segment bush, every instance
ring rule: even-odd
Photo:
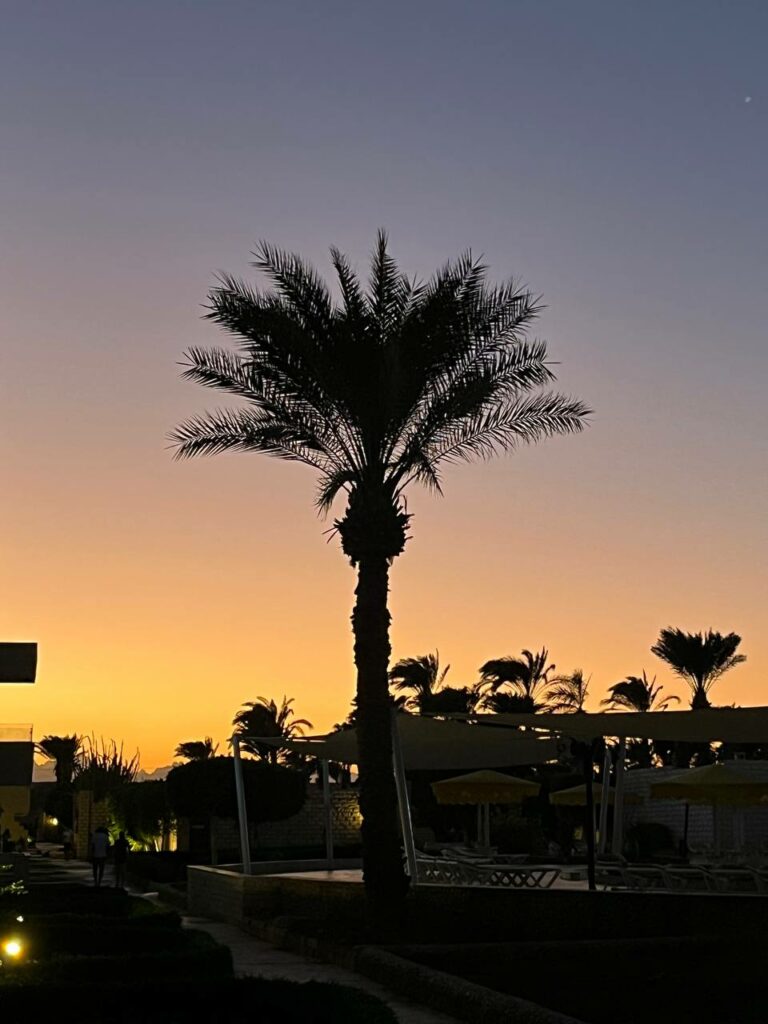
[[[205,933],[194,933],[187,948],[146,954],[142,952],[115,956],[93,955],[55,957],[35,963],[18,965],[0,977],[0,988],[3,992],[1,1003],[5,1005],[4,984],[33,986],[37,990],[46,985],[70,984],[90,987],[95,984],[116,984],[129,985],[138,981],[188,980],[201,977],[208,979],[231,978],[233,973],[231,952],[228,948],[216,943]]]
[[[625,845],[625,852],[630,860],[653,860],[660,855],[668,856],[675,853],[675,842],[672,831],[664,824],[653,822],[639,822],[627,830]]]
[[[166,779],[168,803],[176,816],[194,818],[206,817],[237,818],[237,806],[232,757],[216,757],[201,761],[194,761],[172,768]],[[252,760],[244,760],[242,764],[248,819],[254,822],[281,820],[295,815],[304,805],[306,790],[306,776],[299,771]]]
[[[104,921],[96,918],[72,918],[61,921],[54,917],[46,920],[34,919],[25,923],[25,932],[32,957],[77,956],[122,956],[140,952],[142,955],[198,949],[215,945],[214,940],[205,932],[171,927],[167,928],[147,927],[121,923],[105,925]]]
[[[255,978],[206,983],[141,984],[112,986],[97,984],[88,988],[88,1006],[83,1009],[83,992],[73,984],[44,983],[33,989],[25,982],[2,988],[2,1024],[28,1024],[31,1006],[52,1007],[57,1024],[80,1024],[84,1016],[90,1016],[101,1024],[218,1024],[396,1024],[395,1014],[382,1002],[364,991],[334,984],[312,982],[302,983]]]
[[[172,852],[148,852],[134,853],[129,856],[127,863],[127,873],[130,879],[140,882],[156,882],[164,884],[172,884],[186,881],[187,867],[191,855],[185,851],[174,851]]]

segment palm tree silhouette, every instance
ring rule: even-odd
[[[649,680],[644,670],[641,677],[630,675],[609,687],[610,696],[602,700],[601,704],[608,707],[612,710],[620,710],[638,712],[663,711],[668,709],[670,703],[679,703],[679,698],[671,694],[661,699],[662,685],[656,685],[656,678]]]
[[[189,761],[196,761],[207,760],[215,756],[218,749],[218,744],[214,744],[211,737],[207,736],[203,740],[191,741],[186,741],[181,743],[176,747],[175,756],[182,757]]]
[[[485,689],[484,706],[493,712],[526,712],[530,713],[549,710],[546,694],[552,682],[552,674],[557,666],[549,663],[549,652],[545,647],[536,653],[524,648],[520,657],[508,656],[486,662],[480,669],[480,687]]]
[[[388,596],[389,567],[405,548],[410,517],[404,499],[409,484],[417,482],[441,492],[441,467],[582,429],[589,411],[580,401],[541,389],[554,379],[544,342],[526,340],[525,331],[539,311],[536,298],[513,282],[494,288],[485,283],[486,267],[469,253],[443,267],[424,285],[400,273],[381,231],[374,249],[368,286],[364,289],[346,257],[335,248],[330,251],[341,297],[337,303],[317,273],[302,259],[262,242],[255,255],[255,267],[268,276],[273,290],[261,292],[226,275],[210,294],[209,317],[237,339],[238,351],[189,349],[184,377],[244,400],[239,408],[209,412],[184,422],[172,434],[179,458],[228,451],[253,451],[309,465],[319,474],[318,509],[328,513],[336,497],[343,493],[347,508],[334,524],[344,553],[357,571],[356,602],[352,617],[357,684],[360,799],[366,892],[381,910],[398,905],[407,887],[400,848],[389,717],[388,664],[390,654]]]
[[[706,709],[710,707],[709,693],[713,685],[727,671],[746,660],[746,656],[736,653],[742,637],[732,632],[724,635],[710,629],[705,633],[687,633],[677,628],[668,627],[662,630],[657,641],[650,650],[671,667],[673,671],[689,685],[691,692],[691,709]]]
[[[601,701],[601,705],[616,711],[646,712],[667,710],[672,703],[679,703],[679,697],[671,695],[661,698],[663,686],[656,684],[656,678],[649,680],[644,669],[641,677],[630,675],[609,687],[609,696]],[[674,757],[674,744],[643,739],[627,741],[627,751],[629,760],[641,767],[651,767],[655,756],[664,763]]]
[[[585,679],[582,669],[576,669],[569,675],[561,676],[554,679],[546,694],[548,709],[557,713],[585,713],[585,706],[589,693],[589,678]]]
[[[283,697],[279,705],[273,700],[262,697],[258,697],[256,702],[246,702],[241,710],[237,712],[233,720],[236,732],[243,737],[242,747],[256,757],[275,765],[286,758],[287,746],[283,744],[275,745],[257,742],[253,737],[272,737],[286,742],[304,735],[304,727],[312,729],[312,723],[305,719],[296,719],[292,706],[294,698]]]
[[[71,786],[79,764],[80,755],[82,750],[82,737],[73,734],[64,736],[50,735],[43,737],[37,744],[37,749],[43,754],[54,761],[54,769],[57,785],[63,788],[67,788]]]

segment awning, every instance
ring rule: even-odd
[[[540,764],[556,759],[558,755],[558,744],[555,739],[521,731],[404,714],[397,714],[397,723],[405,768],[418,770],[441,769],[466,770]],[[306,755],[347,764],[358,764],[357,731],[353,728],[321,736],[301,738],[286,742],[272,738],[253,737],[261,742],[272,742]]]
[[[492,721],[498,725],[523,726],[555,732],[576,739],[586,740],[606,736],[694,742],[710,742],[714,741],[756,743],[768,742],[768,707],[747,708],[715,708],[691,711],[619,712],[560,714],[501,714],[477,717],[479,722]]]

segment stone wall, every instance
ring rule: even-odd
[[[310,785],[304,806],[296,815],[282,821],[260,823],[256,830],[256,847],[267,849],[286,847],[317,846],[325,842],[324,810],[322,790]],[[357,791],[352,789],[336,789],[331,788],[333,839],[336,847],[360,844],[360,817]]]
[[[761,855],[768,847],[768,806],[720,807],[714,815],[711,805],[689,805],[688,848],[694,853],[714,845],[716,830],[720,848],[725,852],[732,850]],[[685,817],[685,802],[678,800],[665,800],[651,799],[650,792],[651,783],[659,782],[680,774],[681,769],[670,768],[631,770],[625,774],[625,792],[641,800],[637,805],[625,804],[624,819],[625,831],[635,823],[652,822],[667,826],[677,841],[682,840]],[[737,760],[726,762],[743,773],[754,776],[755,780],[768,781],[768,764],[764,761]]]
[[[90,837],[95,829],[102,826],[106,827],[108,823],[108,805],[106,800],[99,801],[95,800],[92,791],[80,790],[75,793],[74,816],[74,852],[77,859],[87,860],[90,855]]]

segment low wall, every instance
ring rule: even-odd
[[[341,901],[362,900],[363,884],[328,880],[297,879],[281,875],[280,872],[326,871],[326,861],[282,861],[254,863],[252,875],[244,876],[238,864],[224,867],[189,866],[187,870],[187,903],[190,913],[238,924],[250,918],[267,918],[284,914],[307,914],[328,912],[330,904]],[[339,860],[334,863],[339,870],[352,870],[361,868],[360,860]]]
[[[415,941],[462,941],[478,927],[487,941],[571,939],[611,939],[615,937],[650,937],[668,935],[736,935],[764,943],[766,898],[751,895],[533,890],[512,891],[431,885],[414,888],[407,899],[407,929]],[[364,911],[363,883],[294,877],[280,874],[243,876],[238,870],[192,866],[188,870],[188,896],[190,912],[237,923],[253,918],[265,919],[280,916],[314,917],[339,922],[362,918]],[[301,870],[323,870],[323,862],[301,862]]]

